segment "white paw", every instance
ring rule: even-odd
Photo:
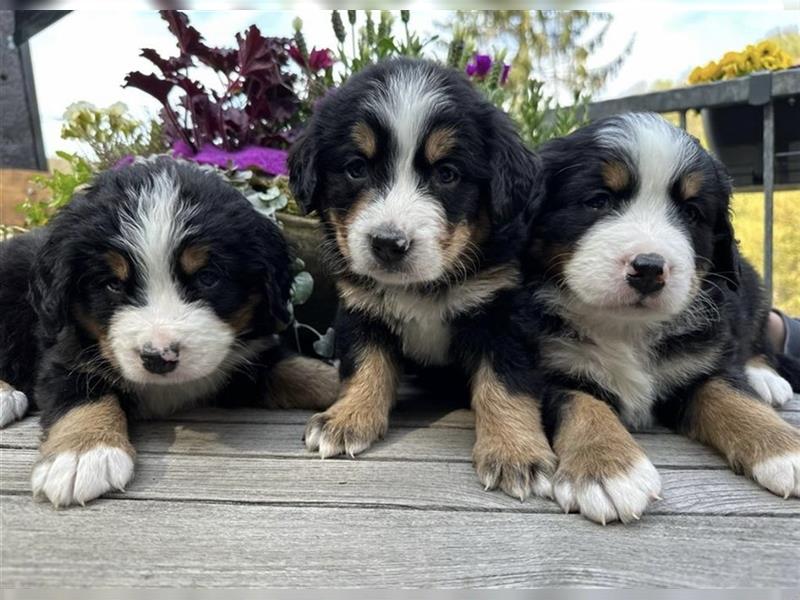
[[[603,524],[618,520],[624,523],[639,519],[651,501],[659,499],[661,487],[660,477],[656,469],[647,458],[642,458],[627,474],[603,480],[587,480],[576,482],[557,474],[554,492],[556,500],[565,512],[578,511],[590,520]]]
[[[34,497],[45,496],[57,507],[79,504],[83,505],[87,502],[113,490],[123,490],[133,475],[134,465],[132,457],[120,448],[104,446],[99,446],[84,453],[66,452],[59,453],[35,465],[31,478]]]
[[[345,454],[353,457],[369,448],[375,440],[381,437],[386,428],[385,424],[372,428],[362,428],[334,426],[328,413],[319,413],[312,416],[307,425],[304,436],[306,448],[311,451],[317,451],[322,459]]]
[[[0,392],[0,429],[10,424],[21,419],[26,413],[28,406],[28,401],[26,396],[23,392],[12,389],[2,389]]]
[[[757,464],[752,471],[753,478],[761,485],[773,493],[786,498],[793,496],[800,497],[800,452],[794,452],[773,457]]]
[[[761,398],[765,402],[773,406],[781,406],[793,398],[793,391],[791,385],[787,381],[771,368],[766,366],[747,365],[746,372],[750,384]]]

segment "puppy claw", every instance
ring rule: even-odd
[[[326,412],[316,414],[309,420],[304,438],[306,447],[309,451],[317,451],[321,459],[343,455],[353,458],[370,447],[372,443],[383,435],[386,429],[386,424],[375,426],[371,425],[366,427],[360,424],[348,425],[342,414],[330,414]]]
[[[476,451],[474,461],[479,480],[485,491],[499,488],[508,495],[523,502],[531,495],[540,497],[553,498],[553,493],[550,478],[553,471],[552,464],[547,458],[541,460],[533,459],[531,464],[522,464],[504,461],[480,456],[480,451]]]

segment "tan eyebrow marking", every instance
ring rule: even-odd
[[[203,245],[193,245],[186,248],[181,254],[179,259],[180,265],[183,270],[187,275],[191,275],[195,273],[203,267],[207,265],[209,256],[209,250],[207,246]]]
[[[604,182],[609,189],[615,192],[619,192],[627,188],[631,180],[631,176],[629,170],[623,163],[616,161],[604,162],[601,172]]]
[[[687,200],[698,195],[702,186],[704,180],[702,172],[698,171],[694,171],[685,175],[681,178],[681,183],[680,187],[681,193],[681,199]]]
[[[426,159],[430,165],[445,157],[454,149],[456,142],[456,132],[451,126],[434,130],[427,138],[424,151]]]
[[[375,155],[377,148],[377,142],[376,135],[373,129],[363,121],[359,121],[353,128],[351,136],[354,142],[367,158],[371,158]]]
[[[113,250],[106,252],[105,259],[115,276],[122,281],[127,281],[130,275],[130,268],[127,260],[119,253]]]

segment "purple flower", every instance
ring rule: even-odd
[[[485,77],[491,69],[492,65],[492,58],[488,55],[475,54],[473,58],[474,62],[466,64],[466,74],[471,77],[475,76],[479,78]]]
[[[135,159],[134,155],[127,155],[122,157],[114,164],[113,168],[116,169],[126,167],[134,163]]]
[[[309,67],[312,71],[317,72],[320,70],[331,68],[334,62],[329,49],[319,49],[313,48],[309,55]]]
[[[234,152],[228,152],[215,147],[209,144],[202,146],[198,152],[194,153],[190,147],[182,141],[178,140],[173,144],[173,153],[176,157],[185,158],[199,164],[211,164],[223,168],[229,168],[246,169],[255,167],[268,174],[275,175],[288,175],[287,160],[287,152],[283,150],[250,146]]]
[[[506,84],[510,70],[511,66],[507,64],[504,64],[502,68],[501,74],[500,77],[500,84],[501,86]]]

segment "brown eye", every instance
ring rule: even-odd
[[[107,291],[115,295],[119,295],[123,293],[124,289],[124,283],[118,279],[113,279],[106,282],[105,287]]]
[[[434,172],[434,175],[438,183],[442,185],[451,185],[457,182],[460,178],[460,174],[454,166],[447,164],[436,165]]]
[[[611,197],[606,193],[600,193],[588,199],[584,202],[585,206],[593,210],[603,210],[609,207],[611,203]]]
[[[210,289],[216,287],[220,279],[218,275],[212,271],[208,270],[204,270],[197,274],[196,280],[200,286],[206,289]]]
[[[702,212],[698,206],[694,204],[691,204],[691,199],[683,203],[681,211],[686,219],[690,224],[695,224],[700,222],[704,220],[704,216]]]
[[[348,177],[353,180],[357,180],[364,179],[367,174],[367,164],[365,160],[361,158],[354,158],[347,162],[345,166],[345,171]]]

